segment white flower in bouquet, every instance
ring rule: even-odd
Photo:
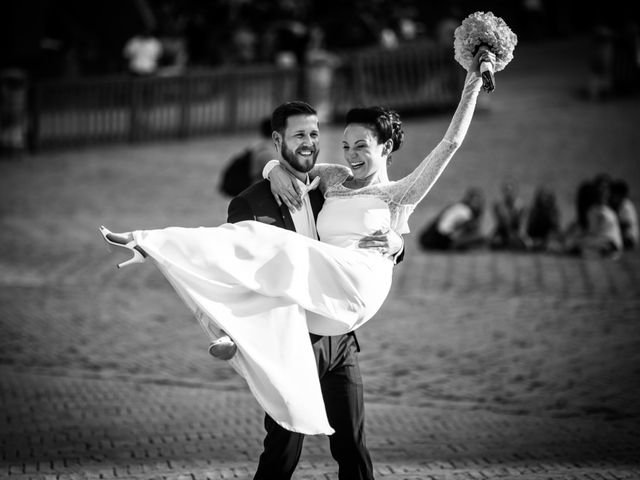
[[[455,60],[459,63],[468,71],[471,66],[474,56],[480,48],[487,48],[496,56],[492,68],[484,62],[481,66],[486,72],[489,66],[489,73],[482,76],[485,83],[485,89],[489,91],[493,90],[493,85],[488,86],[487,82],[493,83],[493,71],[501,71],[513,58],[513,51],[517,43],[517,38],[501,17],[497,17],[491,12],[475,12],[463,20],[461,24],[454,32],[454,40]]]

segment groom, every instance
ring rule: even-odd
[[[343,335],[333,336],[310,335],[317,364],[321,388],[329,422],[336,432],[329,437],[331,454],[338,463],[340,480],[370,480],[374,479],[370,455],[365,443],[363,387],[358,361],[359,346],[355,334],[351,332]],[[233,223],[245,220],[255,220],[291,230],[315,239],[318,239],[315,222],[324,200],[319,190],[312,190],[301,199],[283,199],[285,203],[301,205],[300,209],[289,210],[283,202],[272,195],[268,180],[263,180],[243,191],[229,203],[227,221]],[[316,162],[320,147],[319,140],[320,136],[317,113],[310,105],[299,101],[283,103],[274,110],[271,122],[273,139],[281,161],[288,163],[288,169],[297,179],[301,188],[309,182],[307,173]],[[289,480],[293,474],[301,454],[304,435],[286,430],[266,414],[264,424],[266,431],[263,452],[260,457],[254,480]],[[385,248],[392,253],[387,236],[371,236],[360,242],[360,248]]]

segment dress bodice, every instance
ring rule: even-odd
[[[322,242],[341,247],[352,248],[357,248],[357,243],[363,236],[370,235],[379,230],[385,232],[390,229],[390,211],[386,202],[375,195],[359,195],[355,196],[328,196],[317,218],[317,227],[319,238]]]

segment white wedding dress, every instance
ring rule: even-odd
[[[407,221],[416,204],[423,198],[441,173],[463,140],[471,120],[481,82],[479,77],[468,74],[460,103],[444,138],[410,175],[400,180],[353,190],[341,185],[351,172],[344,166],[317,164],[309,175],[321,177],[320,187],[326,198],[318,217],[317,228],[321,242],[291,231],[254,221],[246,221],[209,228],[170,228],[133,232],[135,241],[157,265],[199,321],[212,341],[225,332],[237,343],[238,352],[229,362],[245,380],[262,408],[285,429],[306,434],[332,434],[333,430],[328,422],[323,401],[309,332],[321,335],[338,335],[357,329],[378,311],[390,291],[393,262],[376,250],[357,248],[360,238],[379,230],[393,230],[400,234],[409,232]]]

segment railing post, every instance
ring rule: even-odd
[[[356,53],[352,63],[353,67],[354,91],[354,100],[356,100],[356,104],[365,105],[366,95],[365,89],[366,91],[364,76],[365,78],[364,65],[364,56]]]
[[[41,108],[42,88],[39,83],[31,83],[28,88],[28,113],[27,146],[30,152],[35,153],[39,152],[40,142],[40,128]]]
[[[228,98],[229,128],[232,131],[236,131],[239,127],[239,117],[238,113],[239,107],[239,95],[238,95],[240,76],[236,71],[227,72],[227,83],[230,87]],[[222,85],[226,84],[223,80]]]
[[[189,77],[184,73],[179,80],[180,96],[180,120],[177,135],[180,138],[187,138],[190,134],[190,127],[189,123],[191,99],[191,82]]]
[[[405,50],[393,52],[371,49],[343,53],[340,67],[335,72],[331,66],[319,62],[292,69],[266,65],[237,68],[224,67],[211,72],[156,79],[151,78],[119,77],[116,83],[117,89],[105,79],[82,79],[71,84],[65,81],[54,83],[36,82],[31,86],[28,106],[29,126],[26,144],[30,150],[43,149],[51,144],[76,143],[82,140],[89,142],[103,139],[134,142],[153,139],[161,135],[184,139],[200,132],[222,131],[231,132],[254,125],[278,103],[296,98],[296,91],[304,85],[299,79],[306,77],[308,87],[305,99],[313,104],[324,121],[330,121],[334,115],[344,113],[346,108],[358,104],[383,103],[392,108],[409,108],[440,107],[455,101],[453,84],[461,78],[451,69],[455,62],[447,52],[446,62],[443,53],[424,44],[408,46]],[[160,94],[172,94],[161,99]],[[162,101],[156,106],[154,100]]]
[[[130,81],[130,122],[129,141],[134,144],[140,137],[140,110],[141,100],[140,83],[137,79],[132,77]]]

